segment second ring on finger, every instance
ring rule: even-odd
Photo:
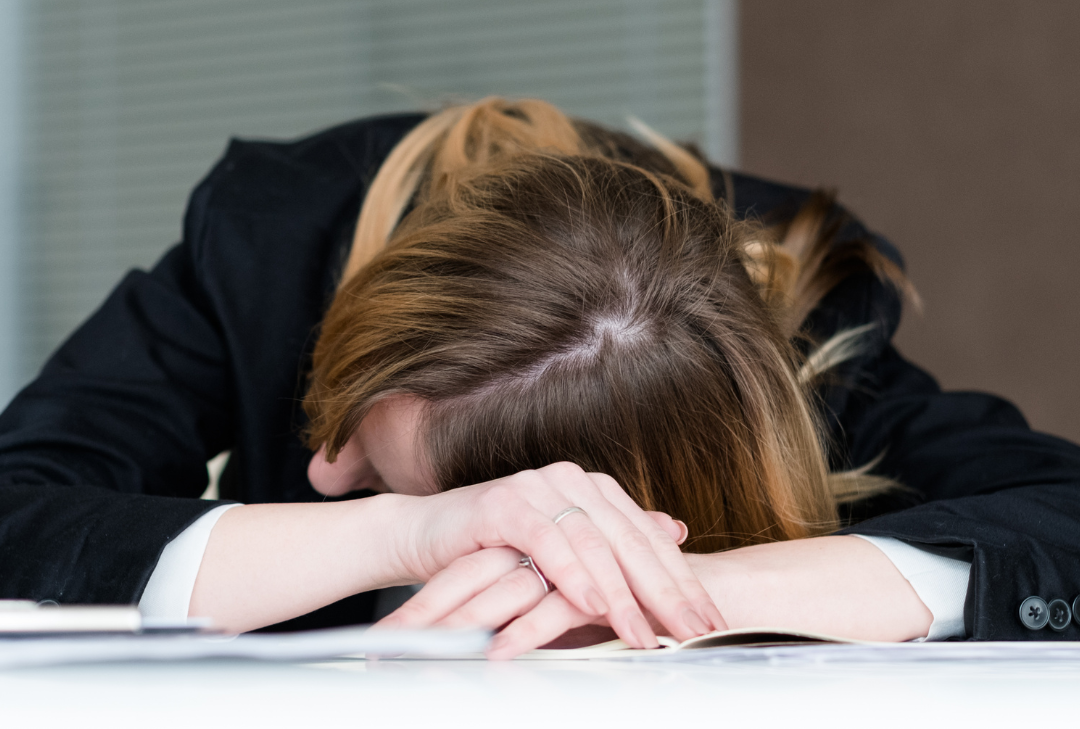
[[[484,627],[495,629],[534,608],[549,592],[538,578],[539,571],[523,565],[505,574],[495,583],[437,623],[443,627]]]

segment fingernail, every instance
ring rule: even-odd
[[[679,537],[676,541],[677,545],[682,545],[688,537],[689,531],[688,526],[683,522],[679,520],[673,520],[679,527],[681,531]]]
[[[606,614],[609,609],[607,604],[596,588],[588,587],[584,594],[584,599],[588,607],[593,614],[598,616]]]
[[[630,628],[641,648],[658,648],[659,644],[652,630],[642,615],[638,614],[630,617]]]
[[[685,608],[681,616],[685,625],[693,632],[697,635],[703,635],[711,631],[703,619],[694,611],[690,608]]]

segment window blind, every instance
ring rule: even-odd
[[[29,378],[52,349],[98,304],[127,268],[150,266],[177,237],[187,194],[223,150],[230,136],[290,138],[358,116],[421,108],[494,94],[544,97],[573,114],[621,127],[630,112],[671,137],[698,141],[728,162],[734,162],[734,0],[351,0],[94,0],[39,0],[24,7],[24,196],[21,373]]]

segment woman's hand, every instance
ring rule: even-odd
[[[569,631],[588,625],[609,626],[607,619],[580,611],[556,590],[546,595],[543,584],[529,567],[520,565],[521,555],[516,549],[502,547],[485,549],[458,559],[446,569],[436,574],[414,598],[380,624],[413,627],[437,626],[446,628],[475,627],[498,628],[505,625],[489,649],[488,656],[494,659],[510,658],[553,641]],[[688,536],[685,525],[659,512],[645,512],[677,546]],[[670,634],[658,620],[648,615],[651,630]],[[709,629],[723,629],[723,618],[716,614]]]
[[[608,625],[605,618],[583,612],[575,607],[556,589],[547,594],[542,583],[530,568],[520,565],[521,554],[513,548],[501,547],[482,550],[458,559],[447,568],[433,577],[420,592],[399,609],[378,623],[378,627],[421,627],[502,629],[488,648],[487,656],[493,660],[508,659],[551,642],[568,631],[586,625]]]
[[[768,627],[822,633],[848,639],[902,641],[925,636],[934,618],[904,577],[881,551],[865,540],[847,535],[759,545],[708,555],[687,554],[686,559],[719,606],[730,628]],[[422,611],[440,616],[433,624],[445,627],[483,626],[493,628],[509,623],[499,634],[488,652],[490,658],[509,658],[555,640],[565,632],[586,625],[604,625],[604,620],[579,611],[557,592],[546,595],[532,571],[518,566],[518,552],[508,549],[489,549],[464,557],[433,578],[417,596],[398,611],[403,617],[423,603]],[[662,522],[666,516],[650,514]]]
[[[551,642],[569,631],[586,625],[609,626],[607,619],[581,611],[556,591],[545,594],[543,584],[530,568],[521,564],[521,554],[512,548],[491,548],[462,557],[432,578],[416,596],[380,624],[415,627],[434,625],[442,627],[487,627],[492,630],[505,626],[487,652],[490,659],[508,659]],[[678,546],[687,538],[687,526],[660,512],[645,512]],[[670,635],[656,618],[647,615],[652,631]],[[723,618],[716,616],[710,630],[723,630]]]
[[[419,627],[435,624],[460,608],[484,618],[482,625],[528,613],[531,617],[508,634],[506,655],[543,644],[553,625],[603,618],[623,640],[635,647],[656,647],[656,637],[641,608],[647,609],[670,634],[682,640],[725,626],[722,616],[681,553],[672,534],[639,508],[611,477],[588,473],[573,464],[560,463],[498,480],[425,497],[401,497],[403,536],[398,541],[401,570],[417,581],[433,583],[382,624],[387,627]],[[559,591],[537,602],[520,596],[527,577],[542,591],[538,577],[516,565],[522,554],[528,554]],[[552,518],[572,505],[585,511],[568,514],[556,525]]]

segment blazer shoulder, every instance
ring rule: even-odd
[[[727,200],[738,217],[760,219],[767,223],[780,221],[793,217],[798,210],[808,199],[812,193],[811,189],[764,178],[744,172],[715,167],[711,169],[714,189],[717,198]]]
[[[296,139],[282,140],[247,138],[232,138],[220,159],[197,187],[192,197],[193,204],[206,209],[242,210],[257,214],[317,216],[339,207],[344,199],[354,198],[365,189],[390,151],[404,135],[424,118],[424,114],[412,113],[373,117],[356,120]]]

